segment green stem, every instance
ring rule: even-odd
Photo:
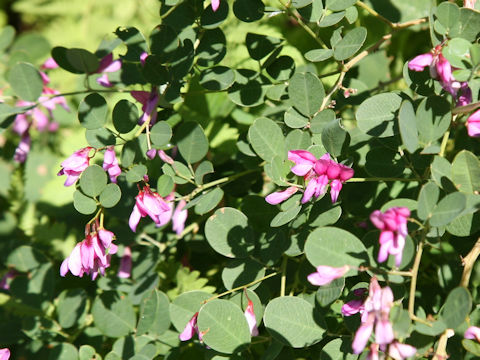
[[[426,235],[426,230],[425,230],[421,239],[417,247],[417,250],[413,266],[411,272],[411,281],[409,294],[408,311],[411,319],[413,320],[431,325],[426,321],[417,317],[414,312],[415,298],[417,280],[419,268],[423,251],[423,248]]]
[[[210,301],[224,296],[234,292],[251,286],[264,280],[277,275],[281,272],[273,272],[259,279],[253,281],[247,284],[237,287],[214,296],[202,302],[206,303]]]
[[[287,269],[288,257],[285,255],[284,254],[281,266],[281,277],[280,296],[285,296],[286,284],[286,273]]]
[[[380,181],[389,182],[393,181],[410,182],[414,181],[417,182],[421,182],[421,180],[416,178],[392,178],[376,177],[373,177],[369,178],[352,178],[346,181],[349,182],[376,182]]]

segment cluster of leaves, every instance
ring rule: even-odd
[[[478,283],[480,278],[473,265],[480,222],[480,167],[478,142],[468,136],[464,123],[479,102],[480,78],[480,12],[446,1],[439,4],[418,1],[296,0],[288,3],[256,0],[221,1],[218,10],[200,0],[161,0],[157,26],[148,35],[131,26],[119,27],[92,52],[81,48],[51,47],[42,36],[32,34],[16,36],[13,28],[5,27],[0,36],[5,84],[0,105],[0,250],[8,285],[1,293],[0,345],[10,347],[15,357],[59,359],[309,359],[364,358],[352,353],[351,343],[360,319],[343,317],[340,309],[355,288],[366,287],[372,275],[393,289],[396,303],[390,315],[396,338],[417,347],[418,358],[447,353],[453,358],[480,356],[480,344],[462,338],[467,326],[480,324]],[[308,150],[318,158],[328,152],[334,159],[353,167],[356,176],[344,185],[339,202],[332,204],[328,196],[302,205],[300,192],[276,207],[265,202],[264,196],[282,186],[305,186],[291,171],[288,150]],[[32,148],[24,165],[11,162],[19,138],[10,130],[16,116],[41,105],[43,79],[38,69],[49,52],[61,69],[50,71],[75,74],[79,79],[76,89],[63,89],[73,112],[55,108],[51,116],[61,124],[58,133],[32,133]],[[120,255],[131,246],[133,265],[130,279],[115,276],[121,256],[113,255],[105,276],[95,279],[59,276],[60,263],[82,237],[85,224],[100,217],[105,227],[115,233]],[[148,219],[142,219],[136,233],[129,230],[128,221],[137,193],[146,180],[160,196],[187,201],[188,218],[185,230],[176,235],[168,225],[158,228]],[[395,269],[393,259],[377,264],[379,231],[368,223],[371,212],[397,206],[407,207],[411,214],[402,263]],[[457,108],[455,99],[428,73],[408,70],[408,60],[439,45],[454,69],[455,80],[469,84],[473,104]],[[55,177],[61,161],[75,150],[90,145],[96,154],[72,190],[63,188],[61,179]],[[346,276],[318,289],[305,279],[319,265],[351,267]],[[130,92],[135,91],[158,94],[156,124],[137,123],[144,110]],[[113,87],[105,89],[95,82],[102,59],[111,53],[122,62],[121,70],[107,74]],[[114,145],[122,171],[116,184],[110,182],[101,162],[102,151]],[[179,335],[196,312],[203,341],[180,342]],[[252,299],[260,335],[252,339],[244,311]],[[146,156],[150,149],[165,151],[173,158],[172,162]],[[19,107],[17,99],[30,103]]]

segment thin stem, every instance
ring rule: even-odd
[[[414,262],[413,267],[411,271],[412,275],[410,287],[408,307],[408,311],[411,319],[414,320],[419,321],[419,319],[414,313],[415,298],[417,279],[420,264],[422,255],[424,242],[426,234],[425,230],[424,233],[417,247],[417,251]]]
[[[445,360],[449,357],[446,351],[447,341],[448,343],[448,338],[454,334],[453,330],[451,329],[446,329],[441,335],[437,345],[437,348],[433,357],[432,360]]]
[[[477,103],[473,103],[463,106],[457,107],[452,110],[452,114],[457,114],[468,113],[480,107],[480,102],[475,102]]]
[[[285,255],[284,254],[281,266],[281,270],[282,276],[281,274],[280,292],[280,296],[285,296],[286,282],[286,271],[287,269],[288,257]]]
[[[466,288],[468,287],[471,274],[475,263],[477,259],[480,254],[480,237],[476,242],[473,247],[467,255],[462,259],[462,263],[464,267],[460,285]]]
[[[427,18],[421,18],[408,21],[401,23],[396,23],[392,22],[361,1],[358,1],[356,4],[361,7],[372,15],[380,20],[386,24],[390,27],[395,30],[406,28],[411,26],[416,25],[423,23],[427,21]]]
[[[234,292],[251,286],[264,280],[277,275],[281,273],[279,272],[273,272],[259,279],[253,281],[247,284],[237,287],[214,296],[204,301],[203,300],[203,304],[215,299],[219,298]]]
[[[373,177],[369,178],[352,178],[346,181],[349,182],[376,182],[381,181],[388,182],[393,181],[410,182],[414,181],[417,182],[421,182],[421,180],[420,179],[412,178],[390,178],[376,177]]]
[[[450,129],[448,129],[445,133],[442,139],[441,147],[440,149],[439,156],[444,157],[445,151],[448,141],[450,134]]]
[[[159,242],[154,239],[147,234],[146,233],[142,233],[140,236],[140,238],[145,240],[149,243],[157,247],[161,253],[166,249],[166,245]]]

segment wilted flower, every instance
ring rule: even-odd
[[[383,213],[376,209],[370,216],[371,221],[381,232],[379,240],[380,244],[380,248],[378,256],[378,262],[385,262],[390,254],[395,256],[395,262],[396,266],[400,266],[402,260],[403,250],[405,243],[405,239],[408,234],[407,225],[407,219],[410,215],[410,210],[405,207],[392,207]]]
[[[349,266],[348,265],[338,268],[327,266],[321,266],[316,267],[317,272],[308,275],[307,279],[312,285],[321,286],[329,284],[333,280],[343,277],[349,270]]]
[[[81,174],[89,165],[89,153],[92,148],[90,147],[85,147],[75,152],[68,158],[61,163],[62,168],[57,174],[57,176],[66,175],[68,176],[63,186],[70,186],[75,183]]]
[[[98,229],[95,225],[92,232],[90,232],[90,226],[87,225],[86,230],[86,235],[85,239],[76,245],[69,256],[61,263],[60,273],[63,278],[69,270],[75,276],[83,277],[84,273],[91,275],[93,281],[98,275],[98,273],[104,275],[105,271],[110,265],[110,255],[116,253],[117,249],[117,246],[113,244],[114,234],[111,232],[102,228]]]
[[[129,278],[131,275],[132,264],[131,251],[130,247],[126,246],[124,249],[123,255],[121,259],[120,264],[119,270],[117,276],[121,278]]]
[[[361,353],[367,344],[371,334],[375,329],[375,343],[382,345],[390,344],[394,340],[393,327],[389,320],[389,316],[390,310],[393,305],[393,293],[389,287],[381,288],[378,283],[377,279],[374,276],[371,280],[369,288],[369,294],[364,304],[364,310],[361,317],[361,324],[356,333],[352,345],[352,347],[355,354]]]
[[[467,119],[466,125],[468,130],[468,135],[472,137],[480,137],[480,109],[478,109],[478,110],[471,114]]]
[[[112,183],[116,183],[117,181],[117,177],[121,174],[121,170],[118,164],[118,161],[115,155],[114,146],[108,146],[106,150],[105,151],[103,165],[103,169],[107,171],[108,171],[109,176]]]
[[[140,219],[148,215],[154,221],[158,227],[166,224],[170,219],[172,210],[165,200],[156,192],[153,192],[148,185],[145,185],[136,197],[136,202],[129,219],[129,225],[132,231],[135,232]]]
[[[109,80],[107,73],[114,72],[120,70],[122,65],[120,60],[113,60],[113,54],[109,52],[109,54],[102,58],[100,61],[98,69],[97,68],[96,73],[103,74],[96,80],[99,85],[106,87],[112,87],[113,85]]]

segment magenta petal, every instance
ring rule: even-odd
[[[250,333],[253,336],[258,336],[259,332],[257,327],[257,323],[253,308],[253,302],[249,299],[247,307],[244,313],[245,316],[248,324],[249,325]]]
[[[345,265],[345,266],[338,268],[327,266],[321,266],[323,265],[317,267],[317,272],[310,274],[307,278],[310,283],[317,286],[322,286],[328,284],[332,281],[345,275],[349,271],[349,267]]]
[[[131,214],[129,218],[129,225],[132,231],[135,232],[136,232],[136,228],[141,218],[141,214],[136,204],[135,204]]]
[[[394,339],[393,329],[391,324],[388,319],[383,320],[377,321],[375,328],[375,342],[381,345],[385,344],[390,344]]]
[[[272,205],[275,205],[280,203],[286,200],[290,197],[295,193],[297,192],[298,188],[292,186],[283,191],[276,192],[272,193],[265,197],[266,202],[267,202]]]
[[[433,60],[433,54],[431,53],[425,53],[427,54],[422,54],[417,56],[408,63],[408,67],[410,70],[417,71],[423,71],[426,66],[430,66],[432,64]]]
[[[476,339],[479,343],[480,341],[480,328],[475,326],[471,326],[465,331],[464,336],[464,338],[469,339]]]
[[[195,333],[196,331],[197,323],[197,319],[198,313],[196,313],[189,321],[182,332],[179,336],[180,341],[186,341],[191,339]]]
[[[67,257],[62,263],[60,269],[60,275],[63,277],[65,277],[69,269],[68,268],[68,264],[69,258]]]
[[[343,186],[341,181],[339,180],[333,180],[330,185],[330,192],[332,203],[335,203],[338,199],[339,194]]]
[[[373,324],[372,320],[367,322],[361,324],[361,325],[358,329],[355,335],[352,345],[352,347],[354,354],[359,354],[363,351],[366,346],[373,329]]]
[[[68,267],[71,273],[76,276],[80,276],[82,272],[82,264],[80,248],[80,243],[78,243],[75,247],[70,255],[67,259],[68,259]]]
[[[302,198],[301,203],[304,204],[310,200],[314,194],[318,184],[316,178],[312,178],[307,185],[306,190],[305,188],[304,194]]]
[[[128,278],[132,275],[131,274],[132,265],[131,250],[128,246],[124,248],[124,252],[121,260],[119,270],[117,276],[121,278]]]
[[[212,0],[211,3],[212,9],[214,12],[218,10],[220,4],[220,0]]]
[[[1,349],[0,350],[0,360],[9,360],[10,356],[10,350],[7,348],[3,348]]]
[[[360,311],[364,309],[363,302],[363,300],[353,300],[346,303],[342,306],[341,311],[344,316],[350,316],[360,312]]]

